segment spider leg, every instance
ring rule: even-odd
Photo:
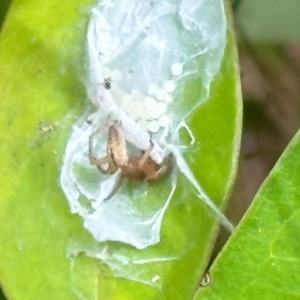
[[[163,165],[162,167],[155,172],[153,174],[152,172],[148,174],[146,174],[147,176],[146,175],[146,180],[151,181],[157,180],[161,178],[167,173],[169,169],[167,165]],[[146,171],[145,173],[147,173]]]
[[[140,170],[144,169],[144,166],[146,162],[150,156],[150,154],[153,148],[153,144],[151,142],[151,146],[149,146],[149,147],[144,153],[139,162],[139,169],[142,169]]]
[[[172,163],[172,159],[171,155],[169,155],[163,160],[162,164],[156,164],[153,160],[149,159],[143,164],[143,170],[145,174],[147,182],[148,181],[154,181],[159,179],[165,176],[170,170]]]
[[[97,166],[97,167],[102,173],[107,174],[111,174],[115,173],[118,168],[114,162],[113,162],[109,156],[107,156],[97,159],[93,154],[92,148],[93,138],[95,134],[100,130],[98,129],[94,133],[93,132],[89,138],[89,152],[88,150],[89,159],[91,164]],[[101,166],[104,164],[108,164],[108,167],[109,168],[105,169]]]
[[[146,177],[146,180],[151,181],[157,180],[164,176],[168,171],[169,168],[167,164],[163,163],[161,166],[156,164],[150,157],[150,154],[153,148],[153,144],[151,140],[150,139],[151,144],[149,148],[145,151],[139,162],[139,169],[143,171]],[[158,166],[160,168],[157,170]]]

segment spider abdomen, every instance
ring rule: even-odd
[[[121,167],[122,173],[122,175],[129,178],[142,180],[145,179],[145,175],[144,171],[139,168],[139,162],[141,158],[140,156],[130,156],[128,160],[128,164],[125,166]]]

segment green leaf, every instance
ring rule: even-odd
[[[299,209],[300,193],[299,189],[300,177],[299,173],[300,161],[299,153],[300,149],[300,136],[298,132],[256,195],[254,201],[237,229],[228,242],[224,251],[217,259],[211,269],[211,284],[206,288],[200,291],[195,299],[215,299],[217,294],[217,299],[275,299],[300,299],[300,287],[299,270],[300,266],[298,237],[300,228],[300,218]]]
[[[185,179],[180,176],[175,200],[171,203],[163,219],[160,244],[141,250],[120,243],[108,242],[107,246],[111,252],[122,250],[128,258],[137,260],[145,254],[154,259],[149,263],[140,261],[129,273],[138,275],[133,281],[126,273],[116,277],[111,269],[100,261],[91,257],[100,247],[83,227],[81,218],[70,213],[67,202],[58,182],[65,146],[74,122],[83,112],[88,102],[85,95],[85,46],[87,22],[92,1],[21,1],[15,0],[10,9],[0,41],[0,87],[1,109],[0,121],[1,131],[1,162],[0,186],[2,193],[0,201],[0,219],[2,226],[0,241],[0,280],[6,295],[12,299],[132,299],[138,297],[142,299],[191,299],[207,263],[218,226],[215,216],[193,193],[185,188]],[[227,44],[220,71],[215,77],[210,88],[209,99],[194,110],[187,122],[195,134],[196,144],[185,151],[185,156],[202,187],[219,207],[224,207],[235,176],[239,146],[241,123],[240,93],[232,26],[229,21]],[[184,89],[184,101],[201,94],[201,87],[197,81],[190,81]],[[156,277],[152,284],[137,281],[141,272],[150,279]],[[158,196],[162,182],[155,187]],[[186,139],[183,131],[182,140]]]

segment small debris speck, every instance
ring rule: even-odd
[[[160,276],[159,275],[155,275],[151,280],[152,284],[153,283],[157,282],[160,278]]]
[[[200,285],[201,287],[205,287],[209,285],[210,283],[210,275],[208,272],[204,274],[201,280]]]

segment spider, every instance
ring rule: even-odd
[[[103,174],[114,174],[119,169],[121,169],[121,175],[128,178],[142,180],[155,181],[167,174],[170,166],[170,160],[168,156],[160,165],[151,159],[150,154],[153,147],[152,140],[150,147],[139,155],[133,155],[128,157],[126,143],[125,139],[120,130],[120,123],[116,121],[108,128],[107,154],[106,156],[98,159],[93,155],[92,150],[93,137],[98,131],[94,132],[89,138],[89,159],[91,164],[96,166]],[[103,168],[105,164],[109,164],[107,168]]]

